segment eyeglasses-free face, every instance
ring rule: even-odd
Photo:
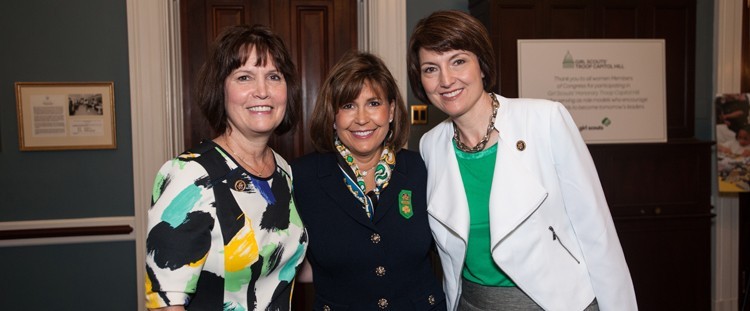
[[[426,94],[432,104],[452,118],[458,118],[472,111],[485,93],[483,87],[483,80],[484,75],[481,70],[479,60],[474,53],[462,50],[451,50],[443,52],[437,52],[420,48],[419,55],[421,81]]]
[[[350,151],[357,159],[370,159],[373,157],[379,158],[384,142],[389,130],[389,125],[394,115],[394,103],[389,103],[383,96],[379,94],[371,87],[369,83],[365,83],[357,98],[353,101],[342,105],[335,114],[335,126],[339,139]]]
[[[271,135],[284,118],[287,102],[287,85],[283,75],[277,69],[270,54],[266,56],[267,63],[263,66],[255,66],[258,56],[254,48],[248,47],[252,50],[244,64],[230,73],[225,82],[225,93],[228,122],[231,130],[238,130],[245,135],[256,135],[260,136]]]

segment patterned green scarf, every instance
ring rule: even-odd
[[[365,193],[366,187],[364,179],[365,174],[362,173],[354,160],[354,158],[346,146],[336,137],[335,144],[338,151],[354,173],[356,177],[356,183],[348,177],[342,167],[342,173],[344,176],[344,182],[349,185],[349,189],[352,193],[362,204],[369,218],[372,218],[374,211],[374,205],[369,197]],[[395,154],[385,145],[381,154],[380,160],[376,166],[374,176],[376,187],[372,191],[377,199],[380,194],[388,185],[392,171],[395,166]]]

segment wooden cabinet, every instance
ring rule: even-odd
[[[632,276],[640,310],[711,310],[711,305],[711,247],[711,209],[710,200],[711,144],[692,140],[655,144],[590,145],[589,149],[594,159]]]
[[[711,310],[711,165],[711,143],[693,140],[694,126],[695,18],[696,0],[469,0],[470,12],[484,23],[488,30],[495,49],[499,85],[496,91],[506,97],[518,97],[517,39],[665,39],[665,51],[668,142],[648,144],[617,144],[589,145],[607,198],[632,276],[640,310]]]

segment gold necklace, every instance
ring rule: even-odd
[[[487,129],[487,131],[485,135],[479,143],[473,147],[469,147],[460,141],[460,131],[454,121],[453,123],[454,131],[454,135],[453,139],[458,149],[464,152],[471,153],[475,153],[479,151],[483,150],[489,139],[494,129],[494,125],[498,110],[499,106],[499,102],[493,94],[488,93],[492,100],[493,110]]]
[[[266,170],[267,164],[264,160],[267,148],[266,149],[265,148],[261,157],[261,161],[263,165],[260,171],[254,169],[253,166],[248,163],[243,157],[233,150],[229,144],[229,140],[225,135],[225,143],[230,152],[240,159],[245,165],[247,165],[250,170],[255,172],[255,175],[259,177],[264,177],[264,174],[261,173]]]
[[[375,164],[368,169],[364,170],[361,170],[360,168],[360,173],[363,177],[368,175],[368,172],[375,168],[378,164],[380,162],[376,162]]]

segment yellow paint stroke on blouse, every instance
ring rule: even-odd
[[[250,266],[258,260],[259,256],[259,250],[251,224],[250,219],[245,216],[245,224],[225,247],[225,270],[228,272],[236,272]]]
[[[151,308],[152,309],[161,307],[159,293],[155,292],[153,292],[152,286],[152,282],[148,276],[148,274],[146,274],[145,278],[146,302],[147,300],[146,306],[147,308]]]

